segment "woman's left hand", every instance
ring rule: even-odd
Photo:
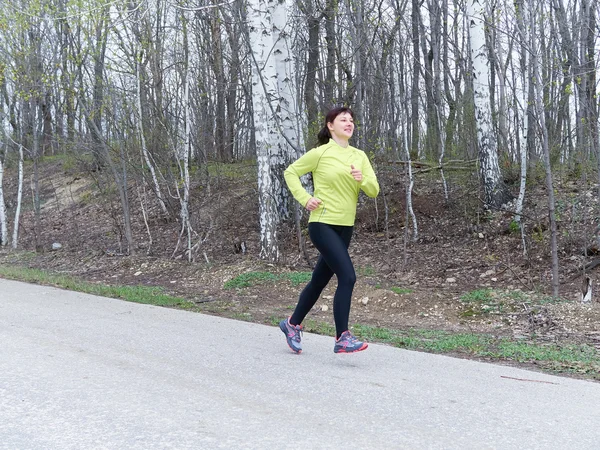
[[[351,172],[350,172],[353,177],[357,182],[361,182],[363,178],[363,176],[361,170],[354,167],[354,165],[351,165]]]

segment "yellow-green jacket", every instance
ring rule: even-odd
[[[361,188],[368,197],[376,197],[379,192],[379,185],[375,174],[367,156],[364,152],[351,146],[342,147],[331,138],[328,143],[311,150],[306,153],[287,168],[284,173],[285,180],[294,198],[301,204],[305,206],[309,199],[314,196],[322,201],[318,208],[311,212],[309,222],[320,222],[335,225],[354,226],[358,196]],[[301,184],[300,177],[309,172],[313,173],[314,195],[309,194]],[[357,169],[361,170],[363,177],[362,182],[357,182],[350,173],[352,164]]]

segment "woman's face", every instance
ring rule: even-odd
[[[332,135],[332,137],[336,137],[340,139],[347,140],[352,137],[354,129],[354,124],[352,116],[349,112],[345,112],[340,114],[335,118],[333,122],[329,122],[327,125]]]

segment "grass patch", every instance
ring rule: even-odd
[[[357,266],[356,269],[357,274],[362,277],[368,277],[375,276],[376,272],[374,268],[372,266],[368,265],[366,266]]]
[[[293,272],[281,274],[274,274],[270,272],[262,271],[254,271],[241,274],[228,281],[224,285],[224,289],[240,289],[267,283],[275,283],[284,280],[291,282],[295,286],[308,282],[312,276],[312,272]]]
[[[224,289],[244,288],[259,284],[265,281],[274,281],[278,278],[273,274],[269,272],[246,272],[248,273],[241,274],[228,281],[224,285]]]
[[[469,334],[455,334],[434,330],[421,330],[417,329],[405,330],[395,330],[369,326],[355,325],[354,330],[356,335],[369,341],[375,341],[387,343],[399,347],[414,350],[420,350],[437,353],[458,352],[467,352],[473,354],[481,350],[485,349],[490,338],[485,335]]]
[[[506,340],[501,340],[497,346],[496,355],[507,359],[511,359],[519,362],[538,361],[550,361],[560,363],[600,363],[600,359],[598,353],[594,347],[588,345],[582,344],[577,345],[573,344],[561,346],[555,345],[533,345],[529,343],[517,342]]]
[[[481,303],[479,304],[487,303],[491,303],[493,300],[493,291],[490,289],[480,289],[465,294],[460,297],[460,300],[464,303]]]
[[[251,322],[253,321],[253,318],[251,314],[249,313],[234,313],[231,317],[234,319],[242,321]]]
[[[568,302],[569,301],[565,299],[560,297],[548,296],[543,296],[539,301],[540,304],[555,304]]]
[[[396,287],[391,287],[390,290],[395,293],[400,295],[405,294],[409,294],[414,292],[414,290],[412,289]]]
[[[285,274],[284,273],[283,277],[289,280],[292,284],[292,285],[297,286],[301,284],[304,284],[309,282],[312,276],[312,272],[293,272]]]
[[[241,162],[227,163],[212,162],[208,163],[208,172],[211,177],[222,177],[233,180],[245,179],[249,178],[256,177],[256,161],[239,161]]]
[[[600,379],[600,355],[594,347],[586,344],[574,344],[562,345],[517,341],[506,338],[498,338],[488,334],[466,333],[455,334],[437,330],[423,330],[419,329],[397,330],[369,326],[355,325],[353,331],[358,337],[367,341],[386,343],[400,348],[441,354],[446,353],[461,354],[472,357],[500,360],[508,360],[520,363],[535,363],[540,367],[552,372],[575,372],[586,375],[594,379]]]
[[[0,265],[0,276],[10,279],[26,282],[53,286],[79,292],[101,296],[120,299],[133,302],[161,306],[177,307],[186,308],[194,304],[186,299],[169,295],[160,287],[140,286],[107,286],[87,282],[68,275],[54,274],[36,269]]]
[[[461,316],[467,318],[481,315],[502,314],[518,309],[524,303],[531,303],[531,299],[517,291],[507,292],[488,289],[480,289],[465,294],[460,297],[460,300],[463,304],[465,308],[460,312]]]

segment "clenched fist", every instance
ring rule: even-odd
[[[305,207],[308,211],[312,211],[318,208],[319,204],[323,203],[322,202],[320,199],[313,197],[311,197],[306,204]]]
[[[361,182],[363,178],[363,176],[361,170],[354,167],[354,165],[351,165],[351,172],[350,172],[353,177],[357,182]]]

